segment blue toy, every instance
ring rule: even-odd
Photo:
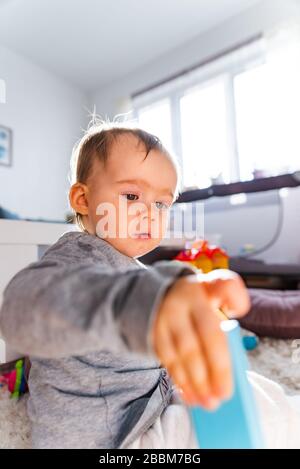
[[[247,379],[246,371],[248,367],[246,355],[243,345],[238,322],[234,320],[221,321],[221,327],[227,336],[232,360],[234,384],[234,393],[231,399],[225,402],[215,411],[208,411],[198,407],[191,407],[190,410],[200,449],[250,449],[263,448],[263,441],[257,412],[253,394],[249,383]]]
[[[248,332],[243,336],[242,341],[243,339],[243,344],[245,348],[247,351],[251,351],[257,348],[259,341],[258,337],[255,334]]]

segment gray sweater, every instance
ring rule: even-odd
[[[195,273],[194,269],[177,261],[161,261],[148,268],[138,261],[119,252],[106,241],[83,232],[66,232],[53,246],[49,248],[40,260],[31,264],[15,275],[6,288],[0,313],[0,327],[7,342],[16,350],[25,355],[29,355],[32,365],[30,372],[28,410],[32,426],[32,442],[34,448],[123,448],[148,429],[167,406],[172,392],[172,384],[165,369],[161,367],[155,356],[149,339],[152,321],[160,301],[167,289],[177,277]]]

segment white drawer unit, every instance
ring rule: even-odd
[[[16,220],[4,220],[0,219],[0,306],[3,298],[3,292],[7,284],[16,273],[30,263],[36,261],[49,245],[53,245],[63,233],[76,229],[75,225],[71,225],[64,223],[56,223],[36,222]],[[19,356],[18,352],[9,349],[2,338],[0,330],[0,363],[15,359]]]

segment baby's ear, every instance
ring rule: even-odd
[[[69,193],[69,201],[71,206],[75,212],[84,215],[88,214],[88,200],[87,196],[88,192],[88,188],[85,184],[77,182],[71,186]]]

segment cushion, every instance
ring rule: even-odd
[[[251,304],[251,308],[249,312],[240,322],[243,327],[255,333],[260,336],[265,336],[277,338],[289,339],[300,338],[300,291],[296,290],[288,291],[256,289],[249,289]]]

